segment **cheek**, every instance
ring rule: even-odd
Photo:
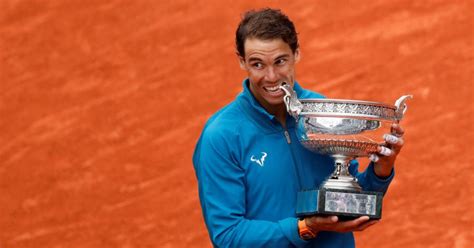
[[[262,71],[254,70],[249,70],[248,73],[248,77],[253,79],[253,81],[258,81],[262,79],[265,75],[266,74]]]
[[[294,68],[292,67],[282,67],[278,72],[278,74],[284,77],[289,77],[293,76],[294,72]]]

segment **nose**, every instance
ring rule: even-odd
[[[272,82],[277,80],[278,79],[275,68],[272,66],[268,66],[265,75],[265,79]]]

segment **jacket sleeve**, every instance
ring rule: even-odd
[[[193,161],[198,181],[200,201],[205,221],[213,244],[217,247],[287,247],[291,244],[297,247],[303,247],[307,242],[301,239],[298,234],[296,218],[288,218],[275,222],[250,219],[246,219],[246,196],[245,171],[238,162],[238,151],[232,151],[238,148],[234,142],[239,142],[211,131],[203,133],[198,143],[193,157]]]
[[[376,191],[385,193],[387,191],[390,184],[393,179],[395,173],[393,169],[389,177],[385,178],[381,178],[376,175],[374,169],[374,164],[375,163],[371,162],[364,172],[358,172],[358,168],[359,164],[358,164],[357,160],[352,160],[350,164],[350,173],[356,177],[358,181],[362,188],[366,191]]]

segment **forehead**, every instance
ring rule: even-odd
[[[244,46],[245,50],[245,56],[247,59],[252,58],[258,58],[262,59],[269,58],[273,58],[285,55],[292,55],[292,51],[289,45],[281,39],[264,40],[256,38],[250,38],[245,40]]]

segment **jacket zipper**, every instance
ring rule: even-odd
[[[284,134],[287,142],[290,149],[290,151],[297,178],[299,189],[302,190],[302,188],[300,174],[297,162],[296,161],[292,145],[290,144],[292,143],[291,140],[290,135],[287,129],[285,129]]]
[[[287,130],[285,130],[284,133],[288,144],[291,144],[291,141],[290,136]]]

